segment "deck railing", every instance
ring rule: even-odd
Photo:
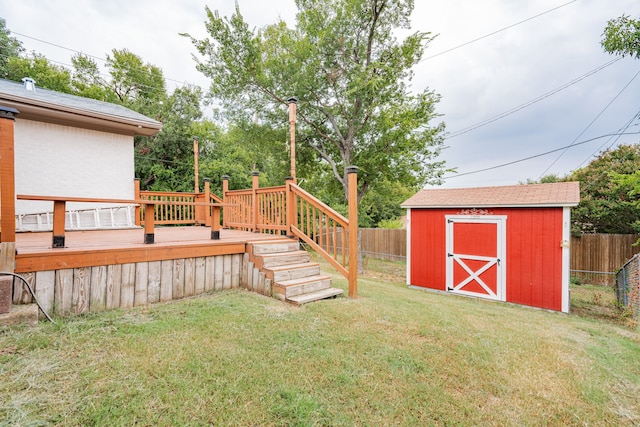
[[[160,225],[185,225],[198,224],[210,226],[212,221],[210,210],[201,204],[206,203],[222,203],[222,199],[210,192],[210,180],[205,179],[205,188],[203,193],[168,192],[148,191],[140,191],[138,179],[136,180],[135,189],[135,198],[139,200],[146,200],[152,202],[161,202],[154,205],[154,223]],[[144,210],[136,209],[136,220],[138,225],[145,224],[145,214]]]
[[[197,197],[192,193],[168,192],[162,192],[142,191],[140,194],[140,200],[172,202],[177,204],[161,205],[155,205],[154,214],[154,222],[159,225],[166,225],[170,224],[181,225],[194,224],[196,221],[196,210],[194,205],[187,205],[182,203],[195,203]],[[144,211],[140,211],[140,221],[143,225],[145,221]]]
[[[349,281],[349,297],[355,297],[357,293],[357,168],[353,167],[348,169],[349,205],[349,220],[295,184],[292,180],[288,180],[285,186],[262,188],[258,187],[258,172],[253,173],[252,189],[236,190],[228,190],[228,177],[223,176],[223,200],[226,205],[234,205],[223,210],[223,227],[272,234],[285,234],[302,240],[322,256]]]

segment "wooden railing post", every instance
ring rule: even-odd
[[[295,183],[294,177],[290,176],[285,178],[286,182],[286,228],[287,236],[293,238],[294,234],[292,228],[295,224],[296,212],[296,204],[295,195],[291,187],[291,184]]]
[[[15,183],[14,128],[15,117],[18,113],[18,110],[8,107],[0,106],[0,241],[3,243],[15,243]]]
[[[258,211],[259,207],[258,204],[258,200],[257,191],[259,187],[259,171],[253,171],[252,174],[252,228],[254,232],[259,232],[258,225],[258,217],[259,219]]]
[[[65,248],[65,224],[66,202],[63,200],[55,200],[53,206],[53,222],[52,245],[53,248]]]
[[[296,147],[295,134],[296,112],[297,100],[294,96],[288,99],[289,111],[290,137],[290,173],[293,178],[294,182],[296,182]]]
[[[210,178],[205,178],[204,181],[204,199],[205,203],[210,203],[210,198],[211,194],[210,189]],[[204,222],[205,226],[210,227],[211,225],[212,218],[211,213],[211,207],[205,207],[204,212],[205,216],[204,218]]]
[[[134,200],[140,200],[140,178],[134,178]],[[136,226],[140,226],[141,222],[141,209],[139,204],[135,206],[134,212],[135,224]]]
[[[145,205],[145,208],[144,241],[145,244],[153,244],[155,239],[154,228],[154,220],[155,208],[154,204],[149,203]]]
[[[223,203],[227,203],[227,194],[229,190],[229,181],[230,177],[228,175],[224,175],[221,177],[222,181],[222,197]],[[229,215],[228,209],[224,209],[223,212],[222,226],[225,228],[228,227]]]
[[[348,280],[349,284],[348,295],[351,298],[355,298],[357,294],[358,255],[358,211],[357,188],[357,176],[358,168],[354,166],[350,166],[346,169],[348,181],[348,209],[349,213],[348,246],[349,261]]]

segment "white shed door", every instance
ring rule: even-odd
[[[461,216],[447,216],[446,238],[447,254],[446,266],[447,270],[446,282],[448,291],[456,293],[485,298],[504,301],[506,296],[505,287],[505,274],[506,216],[485,216],[481,217]]]

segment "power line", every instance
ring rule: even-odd
[[[640,130],[639,132],[617,133],[606,134],[576,143],[538,154],[524,158],[509,162],[485,168],[473,171],[462,173],[457,174],[450,176],[442,178],[445,179],[450,179],[459,177],[478,173],[496,169],[504,167],[529,160],[547,155],[556,152],[560,151],[567,148],[575,147],[595,140],[612,136],[621,135],[633,135],[640,134]]]
[[[547,173],[557,162],[566,152],[570,147],[573,144],[579,139],[616,100],[630,85],[640,74],[639,70],[629,81],[609,102],[584,129],[580,133],[572,142],[570,146],[564,149],[553,161],[540,175],[538,178],[539,179]],[[622,131],[626,130],[626,126],[624,130]]]
[[[80,51],[67,47],[44,40],[16,32],[11,32],[13,34],[46,44],[62,49],[78,54],[86,56],[93,59],[101,61],[105,63],[108,60],[94,55],[84,53]],[[169,81],[183,85],[194,86],[198,86],[198,85],[187,82],[174,79],[168,77],[164,77],[165,81]],[[49,59],[49,61],[53,62],[70,67],[73,66]]]
[[[449,134],[445,136],[445,139],[450,139],[472,131],[506,117],[547,98],[557,93],[574,85],[588,77],[597,73],[608,67],[623,58],[618,57],[562,85],[554,89],[524,103],[510,109],[491,118],[482,121],[475,124]]]
[[[611,140],[607,140],[592,153],[575,168],[574,167],[573,172],[583,166],[582,165],[599,152],[602,151],[603,147]],[[640,110],[639,112],[634,114],[634,115],[623,127],[619,129],[619,132],[624,132],[630,127],[634,120],[640,118]],[[610,138],[614,140],[612,141],[606,149],[609,149],[618,141],[620,136],[616,136]]]
[[[438,53],[425,58],[420,61],[421,62],[437,57],[476,42],[494,35],[516,26],[532,20],[539,17],[561,8],[566,6],[577,1],[578,0],[573,0],[528,18],[487,34],[451,48],[445,50]]]

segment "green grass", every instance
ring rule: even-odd
[[[245,291],[231,291],[173,303],[58,320],[58,325],[43,323],[34,328],[16,327],[0,331],[0,425],[36,426],[41,425],[100,426],[163,425],[316,426],[393,425],[638,425],[640,419],[640,331],[608,319],[554,313],[500,303],[406,289],[403,264],[369,260],[367,273],[359,279],[359,299],[338,298],[297,308]],[[346,288],[346,281],[334,274],[334,284]]]

